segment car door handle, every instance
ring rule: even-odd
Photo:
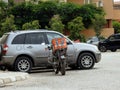
[[[34,47],[31,46],[26,47],[30,49]]]

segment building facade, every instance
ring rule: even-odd
[[[114,16],[114,20],[116,20],[120,21],[120,0],[119,2],[115,2],[113,7],[114,9],[113,14],[114,12],[113,18]]]

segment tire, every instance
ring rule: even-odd
[[[6,67],[8,71],[14,71],[14,70],[13,66],[8,66]]]
[[[0,66],[0,70],[1,70],[5,71],[6,69],[6,67],[4,66]]]
[[[79,56],[78,61],[78,65],[80,68],[81,69],[89,69],[93,68],[94,64],[95,64],[95,60],[94,56],[90,53],[83,53]]]
[[[65,70],[66,64],[64,60],[61,62],[61,66],[60,70],[62,75],[65,75],[66,73],[66,68]]]
[[[117,49],[111,49],[112,52],[116,52]]]
[[[104,46],[100,46],[99,49],[101,52],[106,52],[107,50],[108,49]]]
[[[55,58],[53,61],[53,64],[54,62],[53,66],[52,66],[55,73],[56,74],[58,74],[60,70],[60,66],[58,60],[57,62]]]
[[[55,74],[58,74],[60,70],[60,69],[59,65],[58,67],[54,68]]]
[[[29,72],[31,70],[32,66],[32,62],[30,58],[25,56],[20,56],[22,57],[18,57],[16,60],[14,65],[15,71],[25,72]]]

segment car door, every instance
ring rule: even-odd
[[[65,37],[67,40],[67,61],[68,63],[72,63],[75,62],[75,51],[74,47],[72,43],[69,39],[62,35],[58,33],[48,32],[47,31],[46,35],[48,39],[48,44],[51,45],[51,42],[53,38],[58,38]],[[52,54],[52,52],[49,53]]]
[[[116,49],[119,49],[120,47],[120,35],[118,33],[115,37],[115,43]]]
[[[46,65],[47,61],[48,63],[47,59],[48,61],[49,51],[46,49],[47,47],[45,38],[44,33],[40,32],[42,33],[30,33],[26,34],[25,45],[24,44],[25,52],[34,58],[34,63],[35,61],[36,66],[42,66]]]
[[[118,40],[116,35],[111,35],[113,36],[110,36],[107,43],[110,50],[111,49],[117,49],[118,47]]]

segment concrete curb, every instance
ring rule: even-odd
[[[29,78],[29,74],[28,73],[18,72],[10,72],[6,71],[8,72],[4,71],[0,71],[0,86],[4,86],[6,84],[18,81],[24,80],[28,78]]]

